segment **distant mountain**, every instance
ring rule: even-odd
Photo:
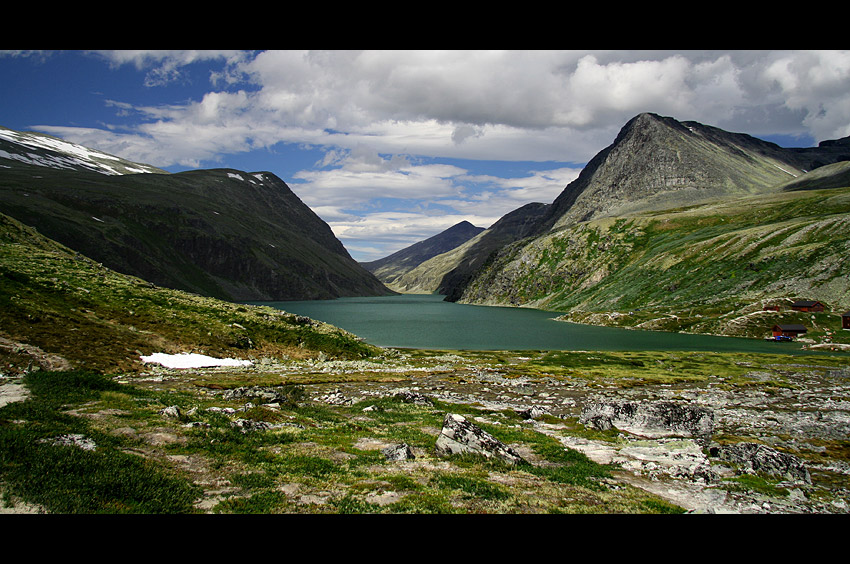
[[[466,221],[462,221],[446,230],[427,239],[405,248],[379,260],[360,263],[363,267],[374,274],[391,288],[398,278],[432,257],[449,251],[458,247],[483,231],[483,227],[477,227]]]
[[[483,231],[463,244],[445,253],[433,257],[398,277],[391,286],[397,291],[413,293],[438,293],[451,296],[454,288],[463,287],[476,270],[486,264],[492,255],[507,245],[528,235],[537,223],[541,215],[548,206],[540,203],[530,203],[506,215],[489,228]]]
[[[171,174],[48,137],[1,130],[0,135],[0,211],[38,229],[44,235],[119,272],[137,276],[158,285],[234,301],[252,301],[335,298],[342,296],[381,295],[391,293],[381,282],[352,259],[326,223],[313,212],[276,175],[266,172],[249,173],[228,169],[198,170]]]
[[[58,169],[97,172],[110,175],[145,173],[154,173],[169,174],[165,171],[148,165],[133,162],[48,135],[36,132],[18,132],[0,126],[0,158],[23,163]]]

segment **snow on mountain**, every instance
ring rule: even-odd
[[[0,158],[12,160],[43,167],[78,170],[88,170],[109,175],[116,175],[142,173],[163,173],[164,171],[148,165],[131,162],[109,154],[68,142],[58,138],[33,132],[19,132],[0,127]]]

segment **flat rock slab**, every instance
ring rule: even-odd
[[[677,404],[669,401],[643,402],[604,400],[587,404],[582,410],[579,422],[599,430],[605,430],[613,427],[637,435],[650,438],[668,437],[675,436],[710,437],[715,427],[714,413],[707,408]]]

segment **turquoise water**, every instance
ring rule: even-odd
[[[760,340],[598,327],[554,321],[558,313],[532,309],[466,305],[446,302],[438,295],[401,295],[397,296],[349,298],[315,301],[256,302],[332,324],[352,332],[372,344],[387,347],[468,350],[669,350],[690,351],[788,353],[802,352],[798,343],[774,343]]]

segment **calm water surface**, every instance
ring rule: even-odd
[[[691,351],[784,353],[801,352],[801,345],[794,343],[776,343],[753,339],[708,336],[599,327],[554,321],[558,313],[532,309],[468,305],[445,302],[441,295],[401,295],[396,296],[347,298],[313,301],[253,302],[323,321],[350,331],[372,344],[387,347],[469,350],[667,350]]]

